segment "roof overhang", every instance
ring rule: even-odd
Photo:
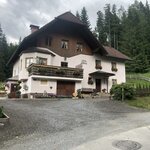
[[[116,75],[115,74],[107,72],[101,71],[96,71],[88,74],[91,76],[95,76],[104,77],[108,77]]]

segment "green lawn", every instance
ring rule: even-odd
[[[138,76],[149,77],[150,79],[150,72],[146,73],[127,73],[127,76],[131,76],[138,77]]]
[[[150,110],[150,97],[138,97],[134,100],[129,100],[125,101],[128,105],[137,107],[146,109]]]

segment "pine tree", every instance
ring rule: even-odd
[[[96,24],[97,22],[96,27],[97,37],[100,43],[104,45],[106,44],[106,37],[107,39],[106,34],[104,28],[104,16],[102,12],[100,11],[98,11],[97,14],[97,20]]]
[[[81,16],[80,17],[82,22],[90,29],[91,29],[90,26],[90,22],[88,17],[86,8],[84,6],[83,9],[81,11]]]
[[[77,10],[76,12],[76,16],[79,20],[80,18],[81,20],[79,12]]]
[[[6,63],[7,49],[7,44],[5,35],[4,35],[0,24],[0,81],[4,81],[6,77],[5,72],[6,71],[5,67]]]

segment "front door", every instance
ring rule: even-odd
[[[101,92],[101,79],[96,79],[96,90],[97,92]]]

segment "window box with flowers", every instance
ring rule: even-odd
[[[113,68],[111,69],[113,72],[117,72],[119,70],[117,68]]]
[[[90,76],[88,79],[88,83],[89,85],[93,85],[93,83],[94,83],[92,78]]]
[[[100,69],[101,71],[102,67],[101,64],[101,60],[95,60],[95,67],[96,69]]]
[[[79,71],[74,71],[73,74],[75,76],[80,76],[81,74],[81,72]]]
[[[116,62],[112,62],[111,64],[112,66],[111,70],[114,72],[117,72],[118,71],[117,67],[117,63]]]
[[[65,71],[61,69],[57,69],[56,72],[56,74],[60,75],[64,75],[65,73]]]

